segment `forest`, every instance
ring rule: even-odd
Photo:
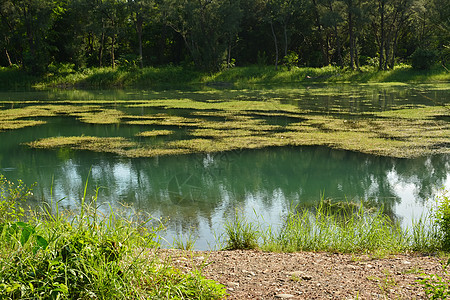
[[[447,0],[0,0],[0,66],[21,68],[35,74],[41,74],[52,68],[67,66],[76,69],[95,67],[106,67],[121,68],[172,65],[190,66],[203,71],[215,71],[235,66],[243,66],[255,64],[297,66],[318,67],[332,65],[354,69],[364,65],[372,65],[381,70],[392,69],[396,64],[411,63],[416,68],[423,69],[438,61],[446,69],[446,63],[450,58],[450,7]]]

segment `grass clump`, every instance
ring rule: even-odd
[[[288,252],[305,251],[321,251],[347,253],[373,253],[379,255],[402,253],[410,251],[429,253],[436,251],[448,251],[445,244],[441,243],[443,231],[439,218],[436,224],[433,218],[423,218],[413,224],[412,230],[401,228],[399,224],[391,219],[382,209],[368,209],[363,205],[350,202],[334,202],[322,199],[319,205],[315,209],[295,208],[289,211],[284,219],[281,227],[277,231],[270,228],[266,230],[258,230],[262,225],[250,223],[237,213],[234,219],[225,225],[225,249],[260,249],[266,251]],[[441,205],[438,211],[443,210]],[[440,224],[440,229],[435,225]]]
[[[325,251],[351,253],[388,251],[396,252],[400,252],[407,247],[407,239],[404,233],[399,226],[382,213],[382,210],[375,212],[365,209],[362,204],[357,207],[349,205],[342,207],[336,207],[328,202],[322,200],[317,208],[312,212],[306,209],[295,209],[289,212],[283,226],[277,235],[270,236],[266,248],[284,252],[305,251]]]
[[[56,205],[44,205],[40,211],[30,211],[27,218],[22,214],[10,209],[15,205],[1,205],[2,218],[0,225],[0,298],[5,299],[155,299],[163,298],[172,299],[221,299],[225,294],[225,288],[213,281],[205,279],[198,271],[190,274],[186,274],[159,259],[153,249],[159,245],[157,233],[160,226],[152,226],[149,219],[141,222],[126,219],[115,213],[104,214],[100,211],[94,195],[91,202],[86,202],[86,188],[79,212],[59,211]],[[25,196],[26,189],[18,188],[10,189],[11,185],[4,179],[1,183],[0,204],[16,202],[16,195]]]
[[[260,234],[255,225],[245,220],[242,215],[237,210],[234,217],[225,224],[225,232],[226,236],[225,245],[225,250],[234,250],[238,249],[245,250],[255,249],[259,248],[258,241]]]

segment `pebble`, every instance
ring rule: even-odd
[[[303,272],[304,271],[293,271],[295,272],[291,272],[287,273],[288,275],[300,278],[304,280],[311,280],[312,278],[312,276]]]
[[[239,283],[235,282],[230,282],[232,281],[228,282],[227,281],[227,286],[230,287],[239,287]]]
[[[248,274],[248,276],[255,276],[256,274],[254,272],[245,270],[242,270],[242,272]]]
[[[294,298],[296,296],[289,294],[278,294],[274,296],[277,298],[284,299]]]

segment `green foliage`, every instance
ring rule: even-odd
[[[432,68],[436,62],[437,58],[437,53],[433,50],[419,48],[414,51],[414,52],[411,56],[411,61],[413,69],[420,70],[427,70]]]
[[[436,222],[439,227],[440,234],[442,235],[442,250],[450,252],[450,199],[447,194],[444,194],[438,198],[437,209],[435,213]]]
[[[20,219],[24,216],[24,211],[21,206],[21,202],[25,202],[32,194],[32,187],[28,187],[20,180],[16,183],[7,180],[4,175],[0,174],[0,223],[11,221],[16,221]]]
[[[428,297],[433,300],[441,299],[444,300],[450,298],[450,283],[446,279],[441,276],[434,274],[428,275],[430,274],[421,274],[425,278],[418,281],[423,286]],[[445,265],[443,265],[444,273],[447,275],[448,273],[447,269],[450,264],[450,258]]]
[[[225,232],[226,236],[225,247],[226,250],[235,250],[240,249],[245,250],[258,248],[258,238],[260,234],[253,224],[246,221],[242,215],[237,210],[234,217],[225,224]]]
[[[297,66],[299,62],[299,57],[297,53],[291,51],[291,52],[287,53],[289,54],[283,58],[284,65],[287,66],[288,70],[290,71],[292,68],[293,67]]]
[[[90,203],[86,203],[86,190],[79,212],[64,211],[60,212],[56,204],[56,212],[51,209],[52,205],[44,205],[41,211],[31,211],[27,222],[4,220],[0,223],[0,299],[152,299],[157,298],[180,299],[221,299],[225,294],[225,287],[205,278],[198,272],[185,274],[169,265],[161,266],[160,261],[150,249],[157,247],[157,232],[161,227],[150,226],[149,220],[141,222],[133,222],[113,213],[103,214],[96,205],[96,195]],[[9,215],[14,215],[8,210]]]

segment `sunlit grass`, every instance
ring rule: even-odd
[[[263,222],[246,220],[238,211],[225,225],[225,235],[221,241],[224,249],[260,249],[266,251],[285,252],[308,251],[321,251],[347,253],[368,253],[382,256],[413,251],[428,253],[439,250],[443,250],[440,233],[433,219],[424,217],[414,223],[411,229],[404,229],[397,223],[391,220],[388,215],[384,214],[382,209],[371,209],[364,207],[363,203],[341,202],[333,202],[322,199],[319,205],[313,209],[295,207],[288,212],[284,218],[280,228],[274,229]]]
[[[109,67],[84,69],[79,71],[71,70],[71,72],[50,72],[41,78],[35,78],[18,69],[4,68],[0,69],[0,78],[4,78],[2,86],[8,88],[33,86],[43,88],[50,86],[63,87],[71,86],[84,87],[172,87],[178,87],[196,84],[212,84],[227,83],[227,86],[244,86],[258,84],[285,84],[294,82],[307,84],[312,83],[333,82],[340,83],[347,82],[358,83],[381,82],[448,82],[450,78],[450,74],[443,68],[438,66],[430,70],[414,70],[408,65],[397,65],[393,70],[379,71],[376,67],[362,66],[360,70],[343,69],[333,66],[328,66],[320,68],[300,67],[288,68],[282,65],[276,71],[274,66],[260,66],[256,65],[243,67],[236,67],[213,73],[205,73],[179,66],[149,67],[141,69],[137,68],[118,68],[114,69]]]

